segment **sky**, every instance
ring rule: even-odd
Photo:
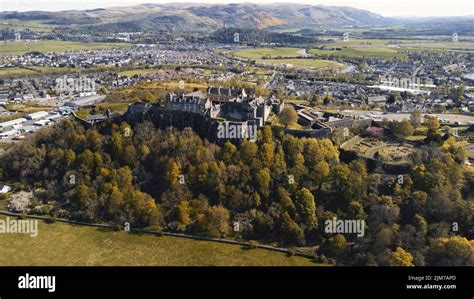
[[[85,9],[102,8],[117,6],[127,6],[145,3],[193,2],[222,4],[227,3],[242,3],[246,2],[261,3],[269,3],[282,2],[297,3],[319,5],[342,6],[349,6],[368,10],[389,17],[399,16],[404,17],[454,16],[474,15],[474,0],[0,0],[0,11],[23,11],[36,10],[55,11],[76,9],[81,10]]]

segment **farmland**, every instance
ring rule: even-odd
[[[249,49],[233,52],[233,55],[243,58],[254,59],[263,59],[284,58],[291,58],[303,56],[297,52],[300,50],[297,48],[255,48],[253,49]]]

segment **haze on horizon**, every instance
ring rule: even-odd
[[[38,10],[47,11],[78,10],[136,5],[146,3],[155,3],[160,4],[177,2],[210,3],[216,4],[239,3],[257,3],[261,4],[276,3],[292,3],[333,6],[348,6],[363,9],[389,17],[426,17],[459,16],[474,15],[474,0],[452,0],[447,3],[446,0],[83,0],[79,1],[75,0],[0,0],[0,11],[25,11]]]

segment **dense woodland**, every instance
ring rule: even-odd
[[[57,125],[40,131],[30,140],[14,146],[1,159],[1,180],[14,181],[16,189],[34,190],[40,213],[92,222],[131,223],[132,227],[147,227],[190,234],[250,240],[288,247],[317,246],[316,261],[323,262],[364,265],[474,265],[474,202],[467,199],[474,183],[474,174],[465,170],[452,153],[437,144],[424,146],[412,158],[415,165],[400,185],[396,175],[368,172],[365,162],[357,159],[344,163],[340,161],[338,149],[331,140],[297,138],[283,133],[280,129],[267,127],[259,130],[257,143],[246,142],[236,145],[228,142],[221,146],[209,143],[188,129],[183,131],[161,130],[146,122],[132,128],[126,123],[108,125],[98,128],[86,129],[71,119]],[[360,238],[353,234],[328,234],[324,232],[325,221],[334,217],[341,219],[362,219],[366,221],[365,236]]]

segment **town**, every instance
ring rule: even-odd
[[[168,264],[167,253],[191,252],[183,265],[202,258],[204,264],[246,265],[238,258],[264,252],[272,257],[255,265],[293,265],[366,266],[472,266],[474,262],[472,219],[474,206],[474,36],[468,18],[422,19],[415,21],[388,18],[352,7],[276,4],[245,4],[218,5],[182,4],[145,4],[131,7],[55,12],[0,12],[0,213],[13,217],[42,219],[39,235],[54,241],[54,230],[96,228],[101,231],[66,235],[78,242],[100,247],[97,256],[77,254],[75,265],[101,263],[106,251],[133,245],[132,253],[152,242],[149,253],[160,247],[160,254],[140,254],[142,265]],[[241,246],[218,261],[210,247],[196,251],[196,239],[203,244]],[[137,258],[125,252],[123,256],[116,254],[103,264],[132,265]],[[69,250],[64,249],[58,254],[66,261]],[[277,254],[284,254],[282,263],[274,263]],[[138,242],[152,236],[152,241]],[[169,264],[180,264],[171,258]]]

